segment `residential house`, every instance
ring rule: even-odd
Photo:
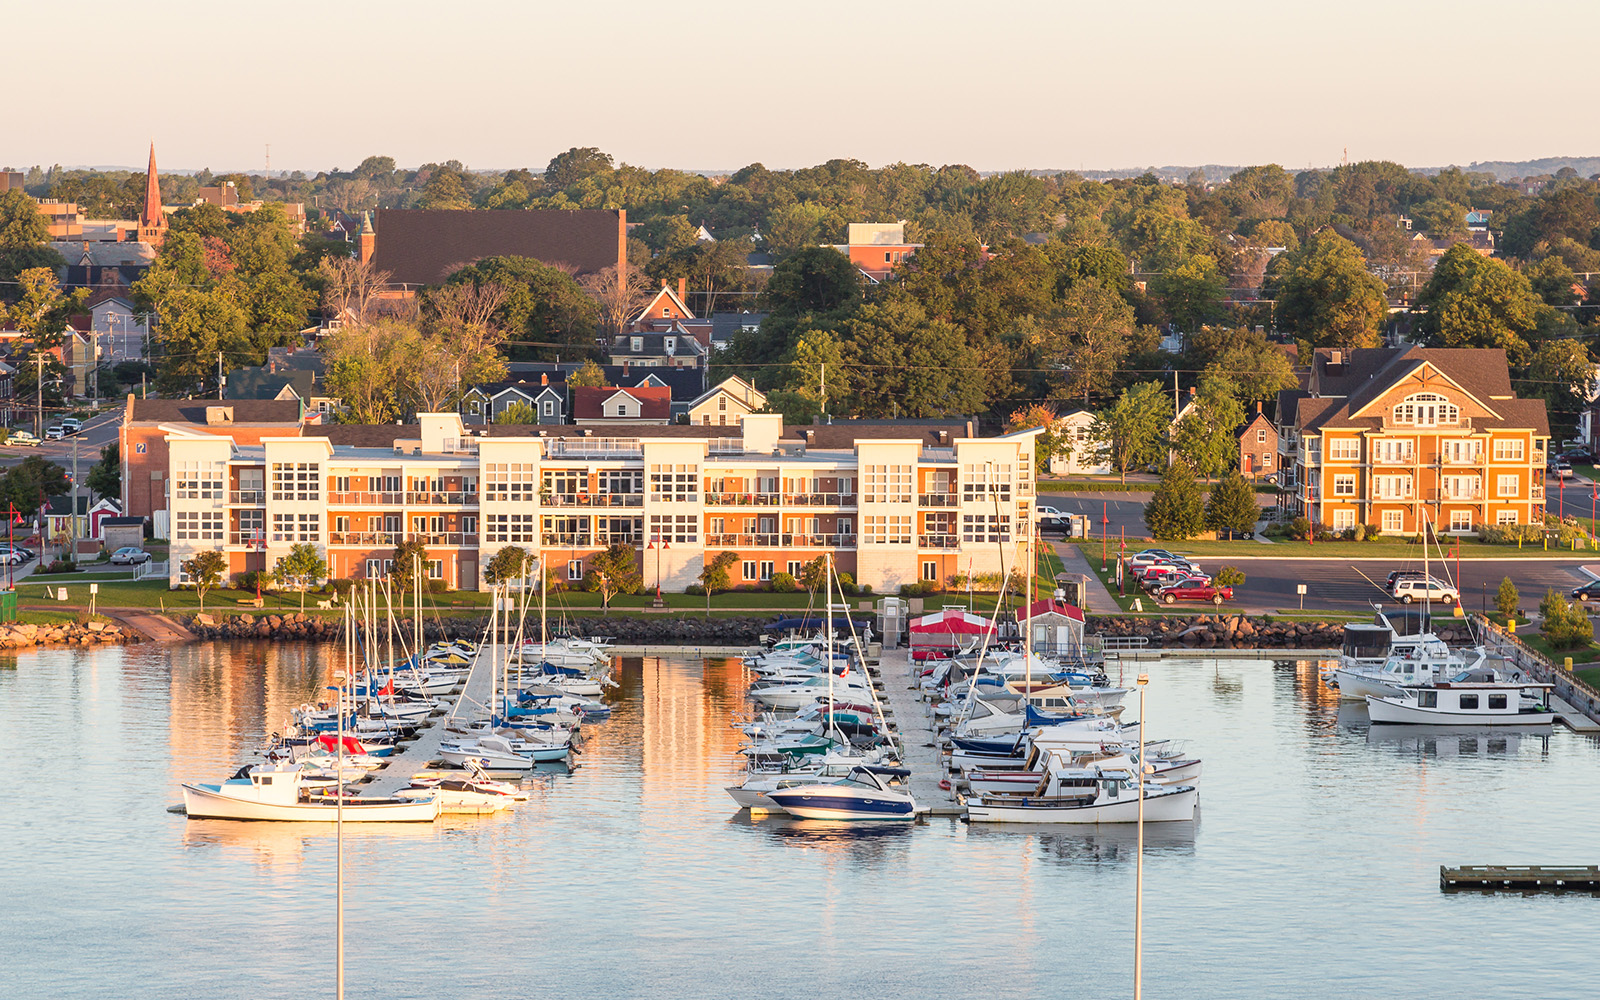
[[[148,314],[136,312],[132,296],[119,285],[96,290],[88,299],[90,332],[105,345],[102,355],[113,362],[144,357],[149,336]]]
[[[301,369],[273,372],[266,366],[234,369],[227,374],[224,396],[228,400],[294,400],[299,402],[306,414],[315,414],[324,420],[331,420],[340,407],[340,400],[327,394],[319,378],[310,370]]]
[[[1239,446],[1239,457],[1238,468],[1243,476],[1257,481],[1274,476],[1278,470],[1277,461],[1279,444],[1276,427],[1264,414],[1262,404],[1258,402],[1256,411],[1236,433]]]
[[[759,312],[718,312],[711,315],[710,320],[712,325],[710,346],[713,351],[727,348],[736,334],[758,332],[761,324],[768,314]]]
[[[0,361],[0,423],[9,427],[17,414],[16,395],[16,381],[17,369],[8,363]]]
[[[1465,533],[1482,524],[1529,524],[1542,519],[1549,430],[1544,401],[1516,397],[1503,349],[1441,349],[1410,347],[1343,350],[1324,348],[1315,350],[1307,396],[1280,395],[1280,418],[1287,485],[1294,487],[1292,506],[1319,526],[1338,531],[1369,523],[1390,534],[1417,534],[1425,523],[1441,531]]]
[[[903,222],[882,224],[874,223],[852,223],[847,226],[847,244],[833,245],[833,249],[845,254],[858,269],[874,284],[881,282],[906,258],[923,245],[905,242]]]
[[[652,387],[617,388],[571,387],[573,423],[579,426],[610,424],[659,425],[671,423],[671,394],[669,389]]]
[[[677,322],[662,332],[631,331],[614,336],[609,351],[609,364],[633,368],[656,367],[681,368],[704,368],[707,362],[707,349],[702,341]]]
[[[521,403],[531,407],[537,418],[534,422],[540,425],[558,425],[567,423],[568,407],[564,373],[558,373],[561,379],[552,382],[549,374],[542,374],[538,381],[503,381],[475,386],[463,395],[458,408],[463,419],[469,424],[491,424],[511,406]]]
[[[120,506],[114,498],[92,499],[86,490],[75,498],[77,514],[75,521],[71,513],[74,506],[72,495],[50,497],[41,512],[43,519],[43,537],[54,545],[70,539],[100,539],[103,522],[108,518],[119,518],[122,513]]]
[[[530,257],[552,266],[564,267],[580,278],[610,268],[626,271],[626,212],[621,210],[572,210],[498,211],[421,209],[379,209],[372,221],[371,232],[361,232],[360,259],[372,261],[379,270],[390,272],[393,283],[408,291],[426,285],[439,284],[455,272],[481,258],[506,255]]]
[[[64,288],[127,289],[142,276],[155,261],[158,251],[151,244],[140,242],[66,241],[45,244],[59,253],[67,263],[60,278]]]
[[[1096,415],[1087,410],[1079,409],[1058,417],[1054,428],[1055,432],[1066,436],[1071,450],[1064,455],[1052,456],[1049,463],[1049,473],[1060,476],[1110,475],[1112,471],[1107,443],[1096,438],[1093,431]]]
[[[705,426],[738,426],[745,415],[759,411],[766,406],[766,396],[743,379],[733,375],[691,403],[688,408],[689,423]]]
[[[647,585],[679,590],[696,581],[708,557],[730,550],[738,556],[730,572],[735,586],[757,587],[828,552],[839,570],[882,592],[923,579],[947,580],[959,572],[998,572],[1021,528],[1034,520],[1033,430],[980,438],[969,422],[854,422],[787,427],[779,414],[750,414],[739,427],[613,425],[606,428],[493,425],[472,430],[455,414],[421,414],[417,425],[307,426],[302,436],[235,438],[214,425],[167,424],[169,475],[181,485],[173,491],[171,584],[183,584],[182,561],[207,548],[225,553],[229,576],[271,565],[297,543],[315,544],[338,579],[385,576],[399,542],[416,539],[426,546],[425,576],[462,590],[483,587],[482,568],[508,544],[530,550],[569,581],[580,581],[597,554],[620,542],[636,549]]]

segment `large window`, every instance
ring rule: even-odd
[[[671,543],[694,543],[698,541],[698,533],[699,519],[697,515],[650,515],[650,533],[652,541],[659,540]]]
[[[1335,475],[1332,493],[1336,496],[1354,497],[1356,488],[1356,477],[1352,475]]]
[[[318,463],[272,463],[272,500],[279,501],[317,501],[321,496],[320,467]]]
[[[1412,499],[1413,481],[1411,475],[1374,476],[1374,498],[1387,500],[1398,499]]]
[[[1381,529],[1386,532],[1400,532],[1404,530],[1404,512],[1391,510],[1382,512]]]
[[[201,512],[179,511],[175,513],[176,527],[175,535],[178,540],[193,541],[221,541],[223,537],[223,514],[219,512]]]
[[[1330,461],[1357,461],[1360,457],[1360,439],[1354,438],[1334,438],[1329,440],[1328,456]],[[1264,429],[1261,434],[1265,434]]]
[[[909,503],[912,498],[912,466],[896,464],[870,464],[865,467],[863,478],[863,503]]]
[[[533,514],[487,514],[484,519],[484,528],[485,540],[489,542],[533,542],[535,538],[535,520]]]
[[[698,466],[694,464],[664,464],[650,465],[650,488],[651,500],[655,502],[695,502],[698,498]]]
[[[1493,456],[1495,461],[1524,461],[1524,441],[1519,439],[1496,439],[1493,444]]]
[[[1354,528],[1356,523],[1356,511],[1348,509],[1341,509],[1332,511],[1332,527],[1336,532]]]
[[[1008,463],[971,463],[963,466],[962,473],[963,501],[987,500],[996,495],[1001,503],[1008,503],[1011,499],[1011,484],[1012,466]]]
[[[963,515],[962,537],[964,542],[1007,542],[1011,541],[1010,515],[983,514],[975,515]]]
[[[286,514],[278,513],[273,515],[272,540],[276,542],[300,542],[317,541],[319,536],[318,523],[320,518],[315,514]]]
[[[1419,393],[1408,397],[1394,407],[1394,423],[1401,425],[1421,427],[1453,426],[1459,423],[1459,409],[1443,396],[1433,393]]]
[[[532,463],[486,463],[484,473],[485,495],[487,500],[505,502],[534,502],[536,465]]]
[[[1518,516],[1518,512],[1514,510],[1504,510],[1497,512],[1496,521],[1497,525],[1514,525],[1519,523]]]
[[[1390,464],[1409,463],[1414,460],[1415,449],[1414,441],[1407,439],[1383,439],[1372,442],[1372,459],[1375,464]]]
[[[222,499],[225,474],[225,467],[221,462],[178,462],[174,471],[175,485],[175,498],[180,499]]]
[[[1511,497],[1518,496],[1520,492],[1520,476],[1513,474],[1497,476],[1497,488],[1496,495],[1502,497]]]

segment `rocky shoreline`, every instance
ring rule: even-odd
[[[676,645],[695,646],[755,644],[771,616],[707,619],[688,613],[670,616],[588,617],[572,619],[574,630],[583,635],[608,636],[621,645]],[[197,613],[182,624],[200,639],[267,639],[289,641],[330,641],[342,636],[343,620],[289,612],[284,614],[218,616]],[[487,626],[487,617],[424,620],[422,630],[425,641],[461,638],[477,640]],[[399,621],[397,634],[410,638],[413,626],[409,618]],[[530,623],[537,630],[537,620]]]
[[[91,621],[86,624],[68,623],[53,625],[37,625],[21,623],[0,624],[0,648],[10,649],[43,646],[81,646],[133,642],[139,641],[142,637],[135,631],[114,623]]]

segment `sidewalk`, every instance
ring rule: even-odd
[[[1076,544],[1056,544],[1056,554],[1061,561],[1065,572],[1083,574],[1086,579],[1088,606],[1085,610],[1094,614],[1120,614],[1120,607],[1083,552]]]

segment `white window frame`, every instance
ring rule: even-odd
[[[1501,474],[1497,476],[1496,493],[1497,497],[1512,497],[1519,496],[1521,491],[1521,477],[1516,474]]]

